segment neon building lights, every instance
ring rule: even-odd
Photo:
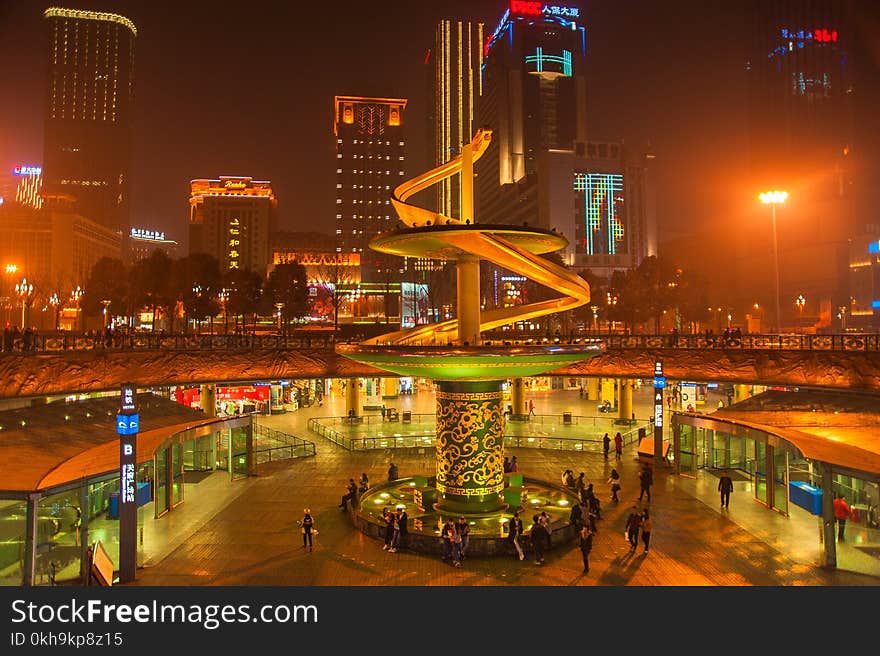
[[[531,63],[535,64],[534,73],[561,73],[562,75],[570,77],[572,74],[572,55],[570,51],[564,49],[561,56],[555,55],[544,54],[542,46],[536,47],[535,55],[527,55],[524,60],[527,64]],[[545,68],[546,63],[550,65],[550,68]],[[561,66],[561,70],[557,69]]]
[[[585,225],[582,252],[590,255],[601,254],[616,254],[622,250],[624,238],[624,224],[622,219],[623,203],[623,175],[603,173],[575,173],[574,188],[579,197],[578,205],[583,208]]]

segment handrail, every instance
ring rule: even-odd
[[[498,350],[498,346],[515,346],[550,344],[574,344],[588,342],[602,342],[606,351],[650,349],[693,350],[754,350],[872,352],[880,352],[880,334],[871,333],[815,334],[745,334],[740,337],[725,339],[723,335],[687,334],[624,334],[580,333],[568,338],[553,337],[508,331],[491,331],[482,334],[484,346]],[[227,351],[300,350],[306,348],[332,351],[336,342],[332,336],[308,337],[284,335],[201,335],[137,333],[112,338],[109,343],[103,338],[83,334],[65,333],[35,333],[27,344],[22,337],[3,347],[2,355],[48,354],[87,351],[116,352],[151,351]]]
[[[370,435],[350,436],[322,423],[329,418],[336,425],[352,419],[347,417],[335,417],[319,418],[313,417],[308,420],[308,429],[349,451],[379,449],[424,448],[436,446],[436,431],[415,432],[407,435]],[[594,438],[587,436],[581,437],[532,435],[504,434],[505,446],[521,448],[550,448],[556,450],[568,450],[600,453],[602,448],[602,436],[598,435]],[[627,428],[620,431],[625,444],[637,442],[640,428],[646,428],[650,423],[627,420],[622,420],[627,422]],[[595,420],[600,419],[608,422],[612,428],[608,432],[616,428],[623,428],[623,424],[615,424],[614,420],[604,417],[573,417],[572,422],[576,424],[575,419]],[[562,415],[542,415],[541,417],[551,417],[558,418],[558,424],[566,425]]]

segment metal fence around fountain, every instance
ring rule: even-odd
[[[625,445],[636,444],[641,437],[651,434],[651,423],[646,421],[611,419],[605,417],[568,415],[534,415],[527,420],[505,422],[504,447],[530,448],[601,453],[603,448],[602,441],[603,434],[620,432]],[[408,422],[390,422],[374,415],[355,417],[313,417],[308,420],[308,429],[349,451],[397,449],[413,449],[434,447],[436,443],[435,415],[427,413],[412,413]],[[594,436],[573,436],[514,434],[508,430],[512,425],[520,427],[528,425],[553,426],[582,426],[597,429]],[[405,423],[417,429],[407,434],[393,433],[386,435],[364,435],[354,436],[336,428],[363,426],[390,426],[391,430]],[[428,424],[430,428],[418,430],[420,424]]]

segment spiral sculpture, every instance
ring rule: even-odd
[[[540,256],[566,247],[567,239],[553,230],[522,226],[477,223],[473,215],[473,163],[487,151],[491,141],[491,131],[480,129],[459,156],[396,187],[391,199],[404,227],[375,236],[369,244],[372,250],[402,256],[456,261],[457,284],[457,318],[388,333],[358,344],[338,345],[336,351],[350,358],[399,375],[432,378],[437,384],[437,467],[436,488],[441,497],[437,507],[452,512],[496,511],[507,506],[503,498],[503,381],[538,374],[600,354],[600,344],[482,345],[480,335],[483,331],[579,307],[590,302],[590,287],[583,278]],[[487,260],[561,293],[558,298],[482,312],[480,308],[479,261]],[[455,218],[407,203],[411,196],[455,175],[461,175],[461,217]]]

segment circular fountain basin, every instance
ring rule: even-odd
[[[504,499],[514,501],[496,512],[459,512],[452,514],[436,509],[435,496],[431,491],[436,478],[415,476],[372,487],[362,497],[357,508],[351,515],[357,528],[370,537],[384,541],[385,523],[382,516],[383,509],[405,507],[408,515],[408,537],[404,549],[421,553],[442,554],[441,528],[447,519],[465,517],[471,527],[468,548],[468,556],[512,556],[513,552],[505,531],[505,525],[511,518],[514,510],[519,510],[525,532],[520,546],[530,545],[528,530],[532,523],[532,516],[545,511],[551,518],[551,546],[571,542],[576,536],[575,529],[569,522],[571,507],[578,502],[572,491],[544,481],[523,477],[521,486],[504,494]]]

